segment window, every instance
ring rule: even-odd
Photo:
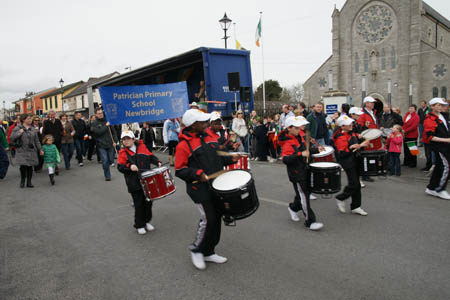
[[[54,96],[55,106],[55,108],[58,108],[57,96]]]
[[[356,51],[355,56],[355,73],[359,73],[359,63],[360,65],[359,56],[357,52]]]
[[[366,49],[364,52],[364,72],[368,72],[368,63],[369,61],[368,57],[368,53]]]
[[[396,68],[396,52],[394,46],[392,46],[391,55],[391,68],[394,69]]]
[[[82,108],[85,108],[84,97],[84,95],[81,96]]]
[[[445,99],[447,99],[447,89],[445,86],[441,88],[441,97]]]
[[[385,50],[383,47],[381,54],[381,70],[385,71],[386,69],[386,59]]]
[[[49,98],[50,108],[51,110],[53,107],[53,103],[51,97]]]
[[[433,87],[432,94],[433,92],[433,97],[432,95],[433,98],[438,97],[439,91],[440,90],[436,87]]]
[[[48,110],[48,98],[45,98],[45,110]]]

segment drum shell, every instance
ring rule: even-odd
[[[386,151],[384,150],[380,150],[376,151],[361,151],[360,154],[361,157],[360,162],[360,174],[363,176],[377,176],[381,175],[385,176],[387,174],[387,170]]]
[[[246,218],[250,216],[255,213],[259,206],[259,200],[256,191],[253,178],[251,178],[249,182],[243,186],[235,189],[226,191],[218,190],[212,188],[215,195],[216,195],[218,203],[222,213],[226,216],[230,216],[237,220]]]
[[[148,200],[157,200],[167,196],[175,192],[176,190],[175,184],[170,172],[170,169],[166,168],[158,172],[159,170],[154,172],[150,172],[150,174],[143,173],[141,176],[140,181],[145,195]]]
[[[382,139],[381,137],[374,139],[369,141],[369,142],[368,146],[364,147],[364,150],[367,151],[372,151],[379,150],[383,148]]]
[[[237,152],[231,154],[240,154],[242,155],[236,163],[229,165],[225,166],[224,169],[227,170],[234,170],[236,169],[249,171],[251,169],[250,164],[248,159],[248,155],[246,153],[242,153]],[[246,155],[243,155],[244,154]]]
[[[321,194],[331,194],[338,193],[341,189],[341,169],[339,165],[331,167],[324,167],[326,168],[319,167],[315,167],[310,165],[309,168],[308,184],[310,188],[312,193]]]
[[[335,157],[334,159],[333,153],[330,153],[329,155],[321,157],[315,157],[313,156],[312,158],[314,163],[315,162],[335,162]]]

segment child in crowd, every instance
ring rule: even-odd
[[[122,131],[121,138],[124,147],[120,150],[118,158],[118,170],[124,174],[126,184],[133,200],[135,211],[135,219],[134,226],[136,229],[138,234],[146,234],[147,231],[153,231],[154,227],[150,222],[152,218],[152,201],[147,200],[142,188],[139,177],[139,172],[145,171],[150,169],[152,163],[157,166],[161,166],[161,162],[148,149],[142,140],[136,142],[134,133],[130,130]]]
[[[390,160],[390,170],[389,174],[390,176],[394,175],[399,176],[401,175],[400,158],[403,142],[403,131],[401,125],[393,125],[392,132],[386,140],[386,144],[388,145]]]
[[[310,151],[307,150],[305,140],[300,133],[309,122],[303,116],[298,116],[296,117],[288,117],[285,121],[286,130],[282,131],[278,137],[278,142],[282,148],[282,154],[281,154],[283,162],[287,166],[288,178],[292,182],[294,189],[296,195],[293,202],[289,204],[288,209],[292,221],[298,222],[299,220],[298,213],[301,209],[305,217],[304,225],[311,230],[319,230],[323,227],[322,223],[316,222],[316,217],[310,205],[310,190],[307,183],[306,158],[310,155]],[[317,152],[316,148],[312,148],[311,152]]]
[[[48,169],[49,176],[51,184],[52,185],[56,184],[55,183],[54,176],[56,167],[61,161],[59,152],[57,148],[53,143],[54,143],[54,139],[52,135],[48,134],[48,135],[44,136],[43,141],[42,151],[44,152],[44,158],[45,165]]]

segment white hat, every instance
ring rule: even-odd
[[[376,102],[376,101],[373,97],[369,96],[368,96],[364,98],[363,103],[372,102]]]
[[[302,116],[298,116],[294,117],[292,116],[287,118],[286,118],[285,122],[285,126],[288,127],[292,126],[299,127],[310,123]]]
[[[338,118],[336,122],[338,126],[352,125],[351,124],[355,121],[349,117],[345,115],[343,115]]]
[[[129,137],[133,139],[135,138],[135,136],[133,132],[129,130],[126,130],[122,132],[121,135],[121,139],[123,139],[125,137]]]
[[[210,120],[211,122],[216,120],[221,119],[221,113],[216,111],[214,111],[210,113]]]
[[[363,110],[362,112],[361,108],[357,107],[352,107],[351,109],[350,107],[349,114],[363,115],[361,114],[363,114]]]
[[[430,100],[429,103],[431,105],[437,104],[448,105],[448,101],[447,103],[443,98],[434,98]]]
[[[192,107],[196,106],[194,107],[199,107],[197,103],[195,102],[193,102],[189,105],[191,109]]]
[[[191,126],[193,124],[198,121],[202,122],[203,121],[208,121],[210,118],[210,114],[206,113],[203,112],[197,109],[190,109],[186,111],[183,116],[182,119],[183,124],[187,127]]]

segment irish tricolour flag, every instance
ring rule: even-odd
[[[419,152],[417,145],[415,141],[410,141],[406,142],[407,145],[411,154],[412,155],[416,156],[420,153]]]
[[[261,17],[257,26],[255,37],[256,40],[256,44],[259,48],[260,47],[261,31]]]

